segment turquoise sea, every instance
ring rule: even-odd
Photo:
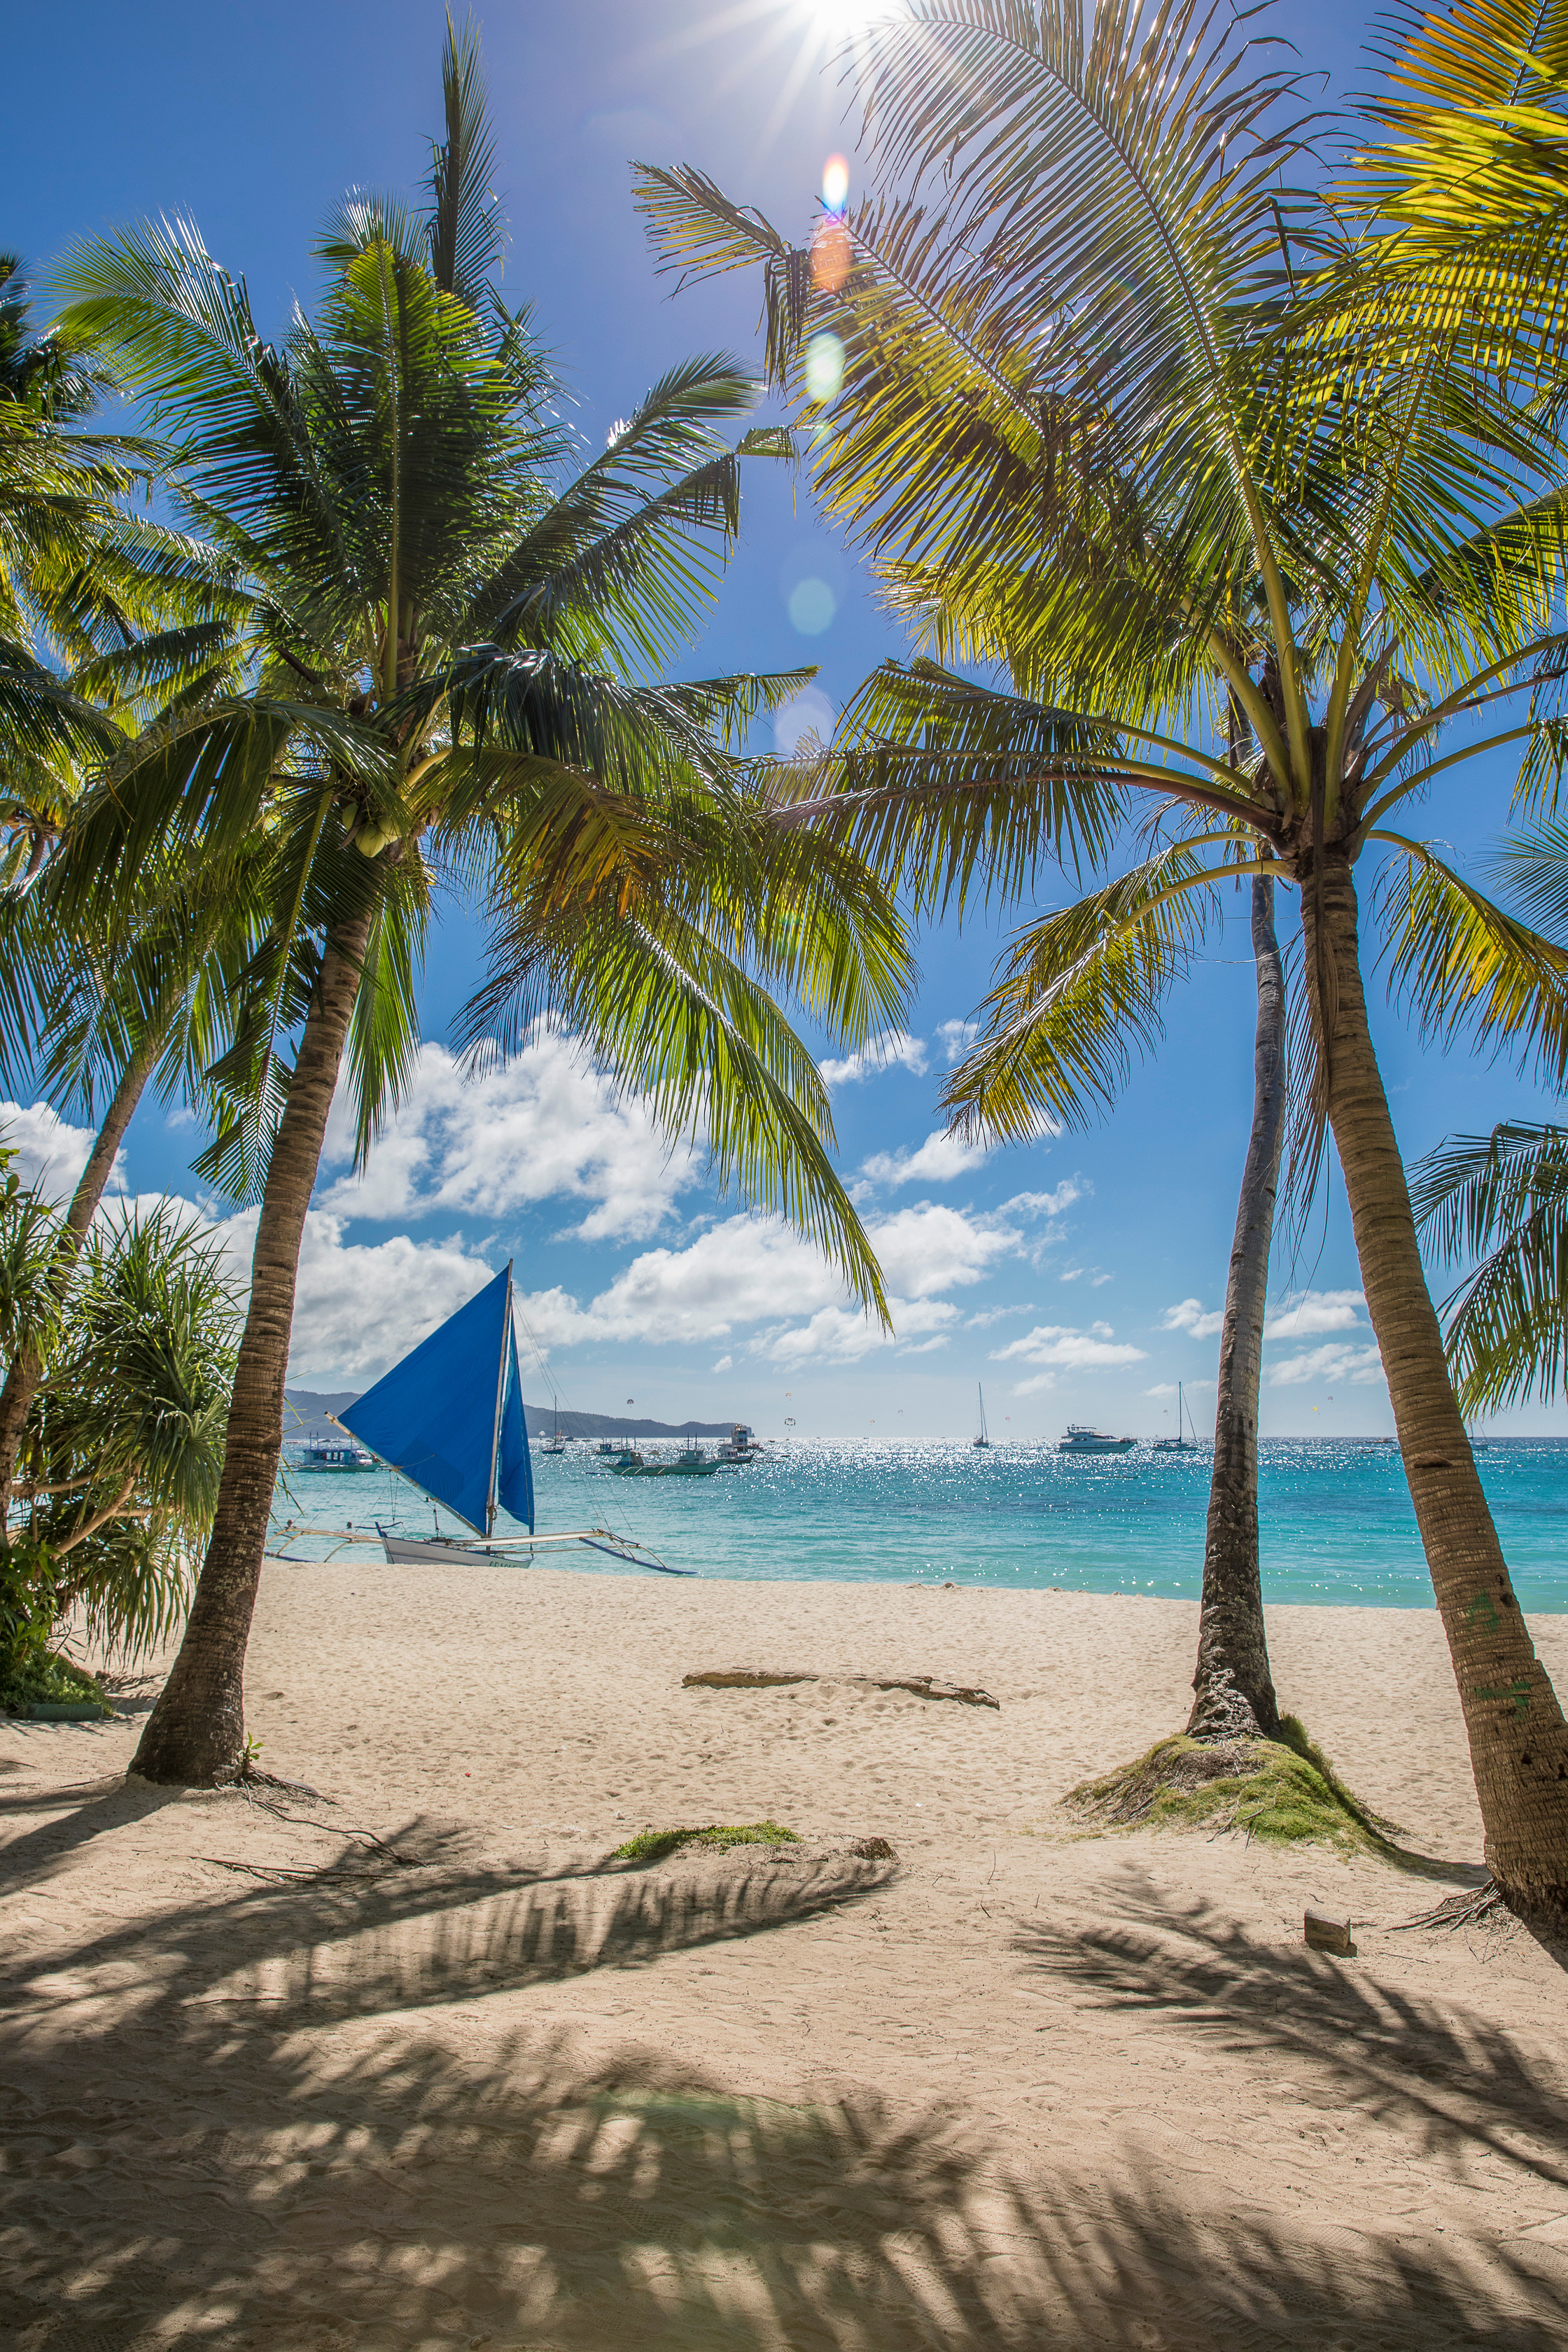
[[[539,1532],[603,1526],[629,1537],[669,1564],[710,1577],[891,1580],[935,1578],[973,1584],[1198,1596],[1209,1476],[1209,1454],[1074,1458],[1023,1445],[798,1446],[708,1479],[621,1479],[585,1444],[558,1456],[533,1455]],[[1432,1599],[1400,1459],[1394,1448],[1327,1440],[1266,1443],[1259,1473],[1265,1597],[1279,1601],[1428,1607]],[[1495,1441],[1477,1459],[1521,1601],[1529,1611],[1568,1611],[1568,1441]],[[462,1531],[405,1483],[383,1471],[348,1475],[300,1475],[278,1494],[273,1549],[295,1559],[324,1559],[332,1540],[300,1526],[372,1534],[377,1518],[409,1534]],[[615,1560],[576,1546],[540,1554],[541,1562],[595,1572],[625,1572]],[[521,1532],[502,1517],[496,1534]]]

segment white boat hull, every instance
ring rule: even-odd
[[[464,1543],[445,1539],[419,1539],[384,1536],[382,1539],[387,1561],[391,1564],[450,1565],[469,1566],[478,1561],[505,1562],[516,1554],[494,1549],[479,1541]]]

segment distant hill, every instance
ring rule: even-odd
[[[562,1434],[573,1438],[643,1438],[728,1437],[734,1424],[732,1421],[707,1423],[692,1421],[679,1424],[562,1410],[558,1417]],[[318,1439],[333,1433],[326,1415],[340,1412],[355,1402],[361,1391],[317,1392],[297,1390],[287,1391],[286,1402],[295,1412],[286,1417],[285,1438],[291,1441]],[[552,1407],[525,1402],[525,1412],[531,1434],[550,1433],[558,1419]]]

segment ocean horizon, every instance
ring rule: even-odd
[[[1211,1454],[1157,1454],[1145,1445],[1125,1455],[1068,1457],[1040,1444],[781,1444],[760,1460],[705,1479],[622,1479],[584,1443],[554,1456],[533,1451],[538,1533],[605,1527],[668,1563],[709,1578],[914,1581],[1198,1598],[1201,1583]],[[1260,1559],[1267,1601],[1429,1608],[1433,1596],[1398,1450],[1385,1440],[1268,1439],[1259,1448]],[[1476,1456],[1520,1601],[1527,1612],[1568,1612],[1568,1439],[1493,1439]],[[331,1557],[336,1531],[374,1536],[377,1521],[409,1535],[465,1530],[391,1471],[344,1475],[317,1473],[280,1476],[270,1549],[298,1560]],[[582,1547],[541,1553],[540,1563],[592,1572],[625,1572],[620,1563]],[[497,1536],[526,1532],[500,1514]]]

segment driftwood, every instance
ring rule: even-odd
[[[951,1701],[998,1709],[1000,1702],[979,1687],[961,1685],[929,1676],[888,1676],[857,1674],[832,1675],[801,1672],[781,1672],[759,1669],[709,1669],[685,1675],[682,1687],[732,1688],[767,1688],[825,1681],[845,1681],[863,1687],[885,1691],[904,1690],[922,1698]]]

